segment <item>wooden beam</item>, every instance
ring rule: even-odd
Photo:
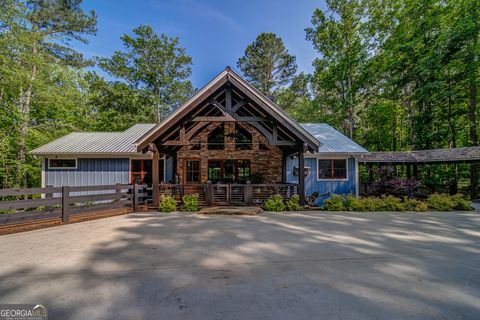
[[[158,207],[159,205],[160,200],[159,179],[160,175],[159,174],[159,153],[157,152],[153,152],[152,155],[152,203],[154,207]]]
[[[179,135],[180,139],[179,140],[183,142],[186,142],[185,137],[185,125],[182,125],[181,129],[180,127]]]
[[[239,109],[245,105],[249,103],[248,99],[243,99],[238,102],[231,108],[230,113],[233,114]]]
[[[260,124],[257,122],[251,122],[250,125],[252,126],[262,133],[267,139],[270,145],[285,146],[293,146],[297,144],[296,142],[292,141],[280,141],[276,140],[276,142],[273,138],[273,134],[271,133]]]
[[[161,144],[165,146],[182,146],[189,145],[189,142],[187,141],[172,140],[168,140],[161,143]]]
[[[304,172],[305,168],[304,153],[304,149],[302,144],[302,147],[299,152],[298,154],[299,168],[299,178],[298,193],[300,200],[300,205],[305,205],[305,177]]]
[[[204,116],[206,117],[201,116],[193,118],[191,121],[196,122],[234,122],[236,121],[233,117],[229,115],[224,115],[226,116]]]
[[[284,146],[292,146],[297,145],[297,143],[293,141],[280,141],[276,140],[278,141],[272,141],[271,145]]]
[[[270,120],[264,117],[252,116],[242,116],[234,115],[234,117],[237,121],[242,122],[265,122]]]
[[[147,149],[148,151],[153,152],[158,152],[158,151],[157,147],[155,143],[149,143]]]
[[[196,133],[207,125],[208,125],[208,122],[199,122],[196,124],[186,133],[185,138],[186,141],[190,141],[191,139],[195,134]]]
[[[232,114],[231,110],[232,108],[232,89],[230,83],[231,82],[227,82],[226,91],[226,106],[225,110],[227,114]]]
[[[217,100],[211,99],[210,98],[209,103],[215,106],[221,111],[224,113],[226,112],[226,110],[224,106],[220,104]]]
[[[272,131],[272,140],[275,142],[279,141],[278,140],[278,135],[277,126],[274,122],[272,129],[273,133]]]

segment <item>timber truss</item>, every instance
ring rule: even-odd
[[[267,98],[261,94],[243,79],[228,68],[227,69],[163,122],[141,139],[137,145],[139,151],[154,151],[173,156],[181,147],[189,145],[192,139],[211,123],[237,122],[241,124],[247,123],[264,135],[270,145],[277,146],[287,153],[293,153],[299,150],[306,151],[315,151],[318,147],[318,141],[305,131]]]

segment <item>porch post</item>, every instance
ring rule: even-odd
[[[299,152],[298,163],[299,161],[299,178],[298,193],[300,200],[300,205],[305,205],[305,178],[304,171],[305,167],[304,158],[304,149],[303,144]]]
[[[159,192],[160,194],[159,185],[159,153],[153,150],[152,155],[152,190],[153,188],[152,195],[152,203],[154,207],[158,207],[159,205]]]

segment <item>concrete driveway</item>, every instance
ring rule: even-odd
[[[256,217],[236,216],[201,216],[181,214],[139,213],[0,237],[0,303],[40,303],[46,305],[52,319],[312,319],[480,319],[480,215],[476,213],[447,213],[443,214],[383,213],[309,213],[265,214]]]

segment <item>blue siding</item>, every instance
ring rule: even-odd
[[[84,186],[95,185],[128,184],[129,182],[130,159],[126,158],[77,158],[77,169],[48,169],[48,159],[45,159],[45,185],[57,187],[62,186]]]
[[[321,194],[319,195],[330,193],[348,195],[346,194],[351,194],[355,195],[356,189],[356,176],[355,159],[351,158],[348,159],[348,180],[343,181],[337,180],[328,181],[324,180],[317,180],[317,158],[305,158],[305,167],[309,167],[310,171],[308,175],[305,179],[305,191],[306,195],[310,195],[317,190]],[[298,166],[298,159],[287,158],[286,167],[287,182],[292,183],[298,183],[298,176],[293,176],[293,170],[294,166]],[[329,196],[324,196],[319,198],[316,204],[319,205]]]

